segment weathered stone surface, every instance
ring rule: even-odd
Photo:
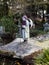
[[[34,45],[35,42],[33,40],[32,44],[30,41],[24,43],[23,40],[24,39],[18,38],[16,39],[10,43],[6,45],[0,47],[0,51],[1,50],[9,52],[13,52],[15,54],[14,57],[17,57],[22,58],[31,54],[42,49],[41,47]]]

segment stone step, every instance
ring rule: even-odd
[[[20,41],[21,37],[18,41],[17,37],[14,41],[6,45],[0,47],[0,50],[5,52],[6,54],[6,50],[8,52],[13,52],[14,53],[13,57],[14,57],[18,58],[16,57],[20,58],[24,58],[25,56],[32,55],[30,54],[40,51],[38,50],[42,50],[42,48],[36,45],[34,45],[35,42],[30,43],[32,42],[21,42],[20,44]]]

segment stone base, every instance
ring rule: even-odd
[[[23,41],[24,40],[20,38],[16,38],[15,40],[8,44],[0,47],[1,52],[3,49],[4,52],[8,51],[6,52],[13,52],[14,53],[13,57],[18,58],[23,58],[32,54],[40,50],[42,50],[42,48],[33,44],[36,42],[32,42],[32,43],[29,41],[24,43]],[[20,42],[21,40],[21,44]]]

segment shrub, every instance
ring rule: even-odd
[[[4,26],[5,27],[5,31],[8,32],[13,33],[18,31],[17,27],[14,23],[13,17],[11,16],[4,16],[1,18],[0,25],[0,26]]]
[[[49,49],[47,49],[42,52],[44,53],[42,53],[34,59],[37,59],[35,61],[35,65],[49,65]]]
[[[42,30],[34,29],[35,30],[31,30],[30,33],[30,37],[36,36],[39,35],[47,33]]]

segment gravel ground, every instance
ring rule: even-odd
[[[45,48],[49,48],[49,40],[47,40],[42,42],[36,41],[35,44],[36,45],[43,48],[44,49]]]
[[[49,48],[49,32],[46,34],[35,37],[37,38],[32,38],[31,37],[30,42],[33,42],[34,39],[35,43],[34,44],[38,46],[44,48],[42,49],[47,48]]]

